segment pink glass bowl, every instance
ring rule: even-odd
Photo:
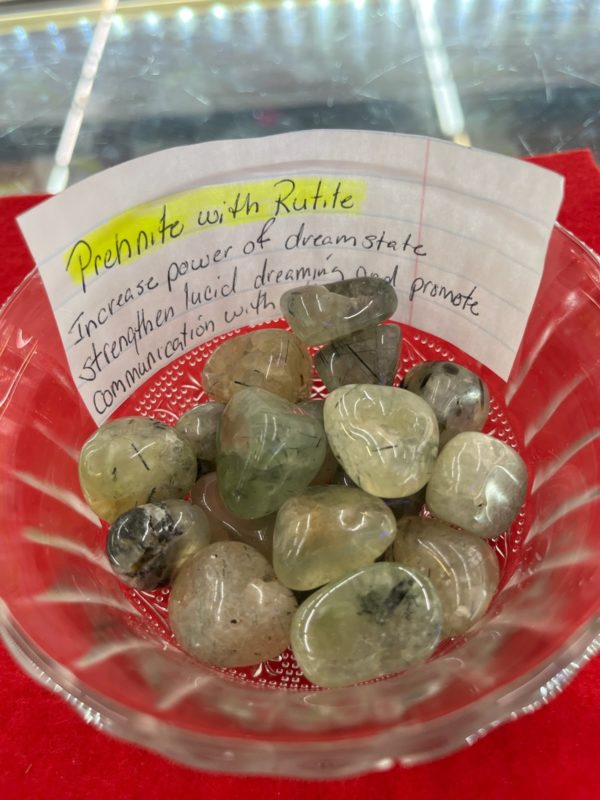
[[[165,593],[126,592],[105,565],[103,528],[82,500],[77,477],[78,451],[95,427],[75,389],[42,284],[33,272],[7,302],[0,316],[0,452],[2,507],[0,542],[0,633],[15,659],[33,678],[63,695],[88,721],[107,732],[198,768],[222,772],[276,774],[311,778],[338,777],[436,758],[472,742],[499,723],[536,708],[557,693],[600,645],[600,264],[597,257],[561,227],[554,228],[545,274],[512,376],[506,384],[454,348],[422,331],[406,328],[403,370],[425,358],[456,357],[482,371],[490,383],[494,401],[489,430],[519,449],[530,469],[530,491],[525,508],[511,532],[497,543],[503,570],[502,585],[486,617],[468,635],[445,644],[431,661],[392,678],[344,689],[317,690],[302,679],[289,654],[251,670],[220,671],[192,661],[174,645],[168,628]],[[142,413],[167,421],[203,398],[199,380],[201,365],[214,343],[184,356],[154,376],[117,414]]]

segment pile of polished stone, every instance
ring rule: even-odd
[[[169,612],[173,633],[185,651],[207,663],[227,667],[250,665],[278,656],[289,645],[305,675],[318,686],[346,685],[399,671],[430,656],[442,639],[463,634],[484,614],[498,585],[498,560],[486,540],[508,529],[524,501],[528,476],[523,461],[511,447],[481,432],[489,410],[489,390],[476,374],[451,362],[426,362],[410,370],[399,389],[391,386],[399,364],[401,333],[397,324],[382,324],[393,315],[398,300],[392,286],[378,278],[364,278],[290,290],[281,299],[282,312],[293,332],[269,328],[228,339],[216,349],[203,368],[203,386],[211,401],[184,413],[174,429],[147,418],[122,418],[101,427],[83,446],[80,462],[81,487],[92,509],[111,524],[106,548],[111,565],[124,582],[143,591],[171,583]],[[306,345],[321,345],[313,364],[330,393],[325,400],[310,400],[312,365]],[[426,506],[433,518],[418,516]],[[191,502],[182,500],[191,490]]]

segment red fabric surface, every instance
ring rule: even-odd
[[[384,798],[491,800],[543,798],[547,800],[598,800],[600,796],[600,658],[587,665],[559,697],[540,711],[499,728],[472,746],[440,761],[408,769],[398,767],[389,771],[348,780],[308,783],[283,779],[230,777],[194,772],[141,749],[109,738],[86,724],[60,698],[49,693],[22,674],[0,646],[0,797],[4,800],[70,800],[94,800],[111,796],[126,800],[169,798],[257,798],[373,800]],[[531,159],[566,176],[566,194],[559,221],[600,253],[600,173],[586,150]],[[22,197],[0,199],[0,301],[4,300],[33,265],[13,218],[42,198]]]

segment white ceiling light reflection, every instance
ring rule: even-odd
[[[223,43],[229,41],[231,37],[231,16],[227,7],[222,4],[216,4],[211,6],[209,19],[211,35],[215,41]]]
[[[213,17],[218,20],[223,20],[228,16],[228,9],[224,5],[218,4],[211,7],[211,13]]]
[[[64,54],[66,48],[63,39],[57,26],[53,21],[47,23],[46,28],[54,46],[57,51]]]
[[[92,37],[93,31],[92,25],[88,19],[83,17],[78,20],[79,26],[83,34],[84,38],[86,42],[90,42]]]
[[[126,35],[128,31],[127,26],[123,18],[120,14],[115,14],[112,19],[112,26],[114,31],[119,35]]]
[[[13,29],[14,35],[19,42],[26,42],[28,39],[28,35],[26,30],[22,26],[18,26]]]
[[[194,18],[194,12],[188,7],[183,7],[178,10],[177,15],[178,19],[184,24],[189,24]]]
[[[147,27],[151,29],[151,30],[155,30],[159,27],[160,23],[160,18],[158,14],[154,12],[147,12],[144,16],[144,21]]]
[[[244,7],[245,13],[245,23],[251,31],[256,42],[262,41],[265,37],[266,32],[265,27],[265,19],[266,15],[264,10],[258,2],[252,2]]]
[[[365,34],[365,0],[353,0],[352,7],[352,18],[353,36],[355,44],[355,58],[362,62],[366,61],[367,55],[367,46],[368,38]]]
[[[34,63],[35,61],[33,50],[29,42],[28,32],[21,26],[17,26],[13,29],[13,33],[16,40],[15,50],[22,53],[26,60],[30,63]]]
[[[492,32],[499,27],[502,22],[510,24],[512,18],[508,4],[510,0],[494,0],[490,23],[490,31]]]
[[[298,47],[302,39],[301,18],[297,12],[295,0],[284,0],[279,9],[278,21],[282,32],[282,37],[285,44],[291,47]]]
[[[322,46],[324,46],[330,41],[331,33],[332,11],[330,7],[330,0],[317,0],[317,27]]]

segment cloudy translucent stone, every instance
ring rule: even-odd
[[[349,385],[337,389],[326,398],[324,416],[325,429],[330,446],[347,475],[362,489],[376,496],[387,498],[398,498],[413,494],[423,487],[429,479],[438,451],[438,427],[434,413],[425,401],[408,391],[392,387],[369,385]]]
[[[321,469],[326,451],[326,443],[321,423],[311,415],[285,400],[261,389],[246,388],[235,395],[226,407],[220,426],[217,465],[219,491],[229,510],[237,516],[249,519],[266,516],[276,510],[290,497],[304,490]]]
[[[303,493],[287,500],[277,514],[273,543],[273,563],[276,575],[283,584],[295,590],[309,590],[335,580],[346,573],[374,562],[390,545],[396,534],[396,522],[394,516],[382,500],[357,489],[340,486],[310,487]]]
[[[306,344],[325,344],[388,319],[393,315],[399,301],[394,288],[384,279],[372,277],[362,277],[327,284],[298,287],[287,291],[281,296],[280,303],[282,314],[296,335]]]
[[[276,657],[289,646],[290,625],[297,603],[293,593],[277,581],[270,565],[262,555],[249,546],[239,542],[218,542],[209,545],[184,564],[174,580],[169,601],[169,619],[173,633],[182,647],[193,656],[212,665],[224,667],[246,666]]]
[[[276,518],[276,513],[254,519],[245,519],[235,516],[226,506],[218,490],[217,476],[214,472],[201,477],[194,486],[191,494],[192,502],[204,510],[208,518],[211,541],[240,541],[255,548],[271,562],[272,552],[273,532]]]
[[[325,386],[331,391],[343,385],[352,384],[371,384],[392,385],[396,374],[400,352],[401,332],[399,326],[383,324],[358,331],[351,335],[334,341],[320,350],[314,358],[314,364]]]
[[[465,367],[448,361],[432,361],[422,363],[414,367],[407,373],[402,382],[402,387],[422,397],[434,409],[440,430],[440,447],[458,433],[468,431],[480,431],[486,422],[490,406],[490,400],[488,388],[481,378]]]
[[[434,650],[440,638],[442,615],[441,604],[431,583],[425,576],[394,563],[380,562],[346,575],[341,580],[326,585],[305,600],[294,615],[291,631],[292,648],[297,661],[307,678],[318,686],[329,687],[344,686],[400,671],[427,658]]]
[[[158,504],[147,504],[135,507],[121,515],[110,527],[106,548],[110,565],[123,582],[138,589],[151,590],[170,581],[174,575],[189,558],[210,542],[209,521],[203,510],[183,500],[169,500]]]
[[[215,350],[205,364],[202,375],[202,385],[207,394],[213,399],[226,403],[238,392],[245,387],[255,387],[267,390],[291,402],[295,402],[308,398],[311,386],[311,360],[307,350],[294,334],[280,329],[266,329],[243,334],[227,340]]]
[[[527,488],[527,468],[521,457],[512,447],[490,436],[476,432],[465,432],[457,435],[448,442],[441,451],[426,490],[426,502],[433,515],[451,524],[484,538],[496,537],[510,527],[523,503]]]
[[[218,427],[225,407],[222,403],[214,402],[207,402],[194,407],[182,415],[175,425],[175,429],[181,438],[185,439],[192,447],[199,461],[214,462],[216,458]]]
[[[81,450],[79,464],[79,478],[84,497],[94,512],[105,521],[112,522],[123,513],[135,506],[164,500],[182,498],[191,488],[197,476],[197,461],[193,450],[189,443],[180,438],[174,429],[162,423],[143,417],[125,417],[104,424],[86,441]]]
[[[495,552],[482,538],[464,531],[458,531],[440,520],[410,516],[398,520],[398,534],[390,553],[392,560],[427,576],[436,590],[441,602],[443,611],[443,638],[462,634],[484,615],[496,591],[499,580],[499,567]]]

